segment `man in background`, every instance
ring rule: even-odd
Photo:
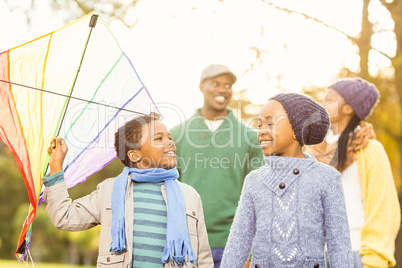
[[[263,159],[256,132],[236,119],[232,111],[227,108],[232,96],[232,86],[237,79],[233,72],[225,65],[217,64],[212,64],[202,71],[199,88],[204,98],[203,106],[197,110],[193,116],[184,122],[172,128],[170,132],[176,144],[177,150],[178,168],[181,181],[194,187],[201,197],[203,205],[210,246],[216,268],[220,267],[221,259],[235,213],[241,192],[244,178],[251,171],[261,166]],[[196,219],[199,215],[193,215]]]

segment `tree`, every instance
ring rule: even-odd
[[[350,36],[336,28],[326,24],[319,19],[311,17],[306,14],[280,7],[273,4],[265,0],[261,0],[285,12],[293,13],[294,12],[303,15],[306,19],[310,19],[322,24],[327,27],[342,33],[357,46],[360,59],[360,67],[358,73],[353,73],[345,68],[339,72],[339,77],[359,76],[377,85],[380,91],[382,100],[370,119],[374,126],[378,138],[383,144],[389,156],[394,175],[395,182],[400,194],[400,204],[402,199],[401,191],[402,185],[401,181],[402,175],[402,120],[401,116],[402,104],[402,0],[380,0],[381,4],[387,9],[394,22],[394,32],[397,43],[396,47],[395,56],[391,56],[372,46],[372,40],[375,35],[385,30],[381,28],[379,21],[373,23],[369,19],[369,12],[370,0],[363,0],[362,5],[362,25],[360,35],[356,37]],[[386,68],[378,71],[375,75],[370,73],[370,52],[376,52],[391,60],[392,66],[392,71]],[[402,248],[402,235],[400,231],[396,243],[396,248]],[[310,88],[309,93],[317,98],[317,94],[321,91],[319,88]],[[402,263],[402,254],[397,250],[395,255],[397,263]]]
[[[369,20],[369,12],[370,0],[363,0],[362,5],[362,26],[359,36],[351,36],[341,30],[305,13],[283,7],[266,0],[261,1],[267,4],[274,7],[282,12],[299,14],[306,19],[311,20],[341,34],[355,45],[360,59],[359,65],[360,67],[357,72],[350,71],[345,67],[339,71],[338,78],[359,76],[375,84],[379,88],[381,96],[381,101],[373,114],[368,120],[374,125],[378,139],[382,142],[389,156],[393,171],[395,182],[398,190],[401,191],[402,185],[402,119],[401,115],[402,105],[402,18],[402,0],[382,0],[381,2],[388,10],[395,23],[394,32],[397,42],[396,53],[393,57],[373,46],[371,41],[373,37],[389,30],[382,28],[379,21],[373,22]],[[372,53],[378,53],[392,62],[392,67],[380,69],[374,74],[370,73],[371,57]],[[316,98],[316,100],[321,101],[325,89],[309,85],[304,88],[305,92]],[[261,55],[270,52],[261,47],[254,46],[249,49],[256,52],[256,63],[251,65],[247,71],[253,69],[258,64],[262,64]],[[262,36],[265,33],[261,31]]]
[[[73,233],[64,231],[57,230],[53,225],[45,210],[45,204],[40,204],[37,210],[37,214],[32,226],[32,233],[30,251],[35,261],[61,262],[72,264],[77,264],[94,265],[96,262],[99,239],[99,227],[91,229],[87,231]],[[22,177],[19,172],[13,156],[4,143],[0,142],[0,242],[0,259],[15,259],[15,251],[22,224],[27,216],[29,207],[29,200],[27,191]],[[89,177],[88,180],[69,190],[70,195],[73,200],[86,195],[96,189],[96,185],[106,178],[118,175],[121,171],[122,167],[119,161],[115,160],[97,173]]]
[[[247,97],[247,89],[244,89],[238,92],[234,92],[231,100],[228,105],[233,111],[236,117],[248,126],[253,128],[257,128],[258,124],[258,115],[262,105],[257,105],[252,103]]]
[[[69,22],[73,19],[77,19],[87,14],[92,13],[102,12],[102,17],[108,20],[120,20],[127,28],[132,28],[137,24],[138,20],[136,13],[136,7],[140,0],[133,0],[129,1],[119,0],[49,0],[51,8],[62,15],[65,15],[64,11],[68,10],[68,21],[66,17],[66,22]],[[5,1],[11,9],[22,9],[26,15],[27,24],[29,25],[35,13],[35,8],[39,1],[37,0],[31,0],[28,5],[22,6],[18,3],[6,0]]]
[[[319,19],[300,12],[279,6],[266,0],[261,1],[276,8],[282,12],[297,13],[307,19],[323,25],[330,31],[335,31],[340,33],[354,44],[360,59],[358,71],[354,72],[345,68],[339,71],[339,77],[359,76],[377,85],[381,93],[381,102],[369,120],[374,126],[379,140],[383,143],[391,162],[397,187],[400,191],[402,187],[401,179],[402,175],[402,119],[401,115],[402,99],[402,0],[378,0],[386,9],[394,22],[393,34],[395,35],[396,44],[395,53],[391,55],[373,46],[373,39],[385,31],[391,30],[382,28],[379,22],[370,20],[370,6],[376,1],[362,0],[362,20],[360,33],[356,36],[351,36]],[[102,0],[98,1],[90,0],[50,0],[55,10],[67,10],[77,18],[96,10],[102,12],[107,19],[116,19],[122,21],[126,26],[132,28],[139,21],[135,13],[139,0],[126,1],[120,0]],[[229,106],[240,111],[243,120],[252,116],[257,108],[245,97],[247,88],[235,95]],[[383,68],[374,73],[371,69],[374,53],[380,54],[391,61],[391,67]],[[263,47],[253,46],[249,48],[256,52],[256,62],[250,66],[249,71],[262,62],[262,55],[270,53]],[[324,88],[308,86],[305,91],[320,101]],[[30,17],[29,11],[35,4],[37,0],[31,0],[32,6],[26,9],[28,21]],[[280,82],[280,76],[276,79]],[[264,34],[263,29],[260,34]],[[250,109],[254,112],[249,113]]]

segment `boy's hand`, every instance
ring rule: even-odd
[[[53,138],[49,147],[47,151],[50,156],[49,161],[50,171],[50,175],[52,175],[62,170],[63,170],[63,162],[68,150],[68,147],[65,142],[61,137],[53,137]]]

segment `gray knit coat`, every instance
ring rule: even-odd
[[[350,238],[340,173],[330,166],[317,162],[314,157],[299,158],[272,156],[265,156],[267,164],[251,173],[246,177],[239,203],[222,260],[221,268],[242,268],[251,250],[253,254],[251,268],[292,267],[296,268],[305,267],[319,268],[324,266],[324,245],[327,243],[332,268],[353,268],[353,262]]]

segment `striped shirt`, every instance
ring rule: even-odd
[[[134,183],[133,191],[134,207],[133,257],[132,268],[141,268],[145,267],[149,268],[158,267],[164,267],[161,260],[166,241],[167,223],[167,210],[165,202],[161,192],[161,186],[163,182],[158,183]]]

